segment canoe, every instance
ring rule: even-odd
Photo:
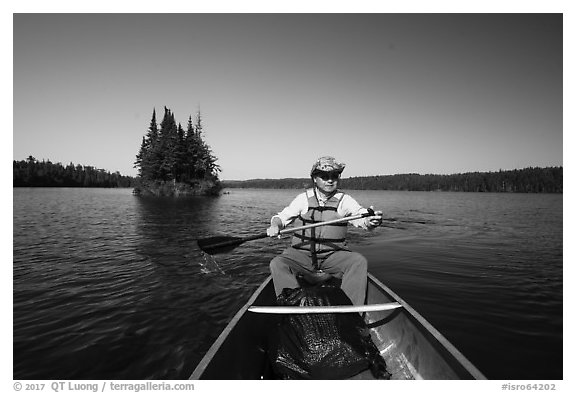
[[[386,362],[388,370],[392,375],[392,379],[414,379],[437,380],[470,379],[485,379],[484,375],[459,351],[427,321],[394,292],[369,273],[368,278],[367,304],[399,303],[402,307],[366,312],[365,319],[370,329],[372,339]],[[269,306],[275,304],[275,294],[270,275],[231,320],[194,370],[189,379],[227,380],[239,380],[270,379],[274,378],[266,353],[266,337],[278,321],[279,315],[250,312],[249,308],[253,306]],[[369,370],[352,377],[352,379],[373,379]]]

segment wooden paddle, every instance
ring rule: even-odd
[[[233,250],[238,246],[246,242],[254,240],[263,239],[269,237],[267,233],[263,233],[245,237],[221,236],[216,236],[197,240],[198,247],[204,252],[211,255],[228,252]],[[369,209],[367,213],[355,215],[329,221],[316,223],[302,226],[294,228],[284,229],[279,232],[279,236],[288,234],[316,227],[330,225],[350,221],[375,215],[373,210]]]

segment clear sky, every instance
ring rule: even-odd
[[[31,156],[56,162],[89,165],[134,176],[133,163],[155,107],[160,120],[166,105],[182,125],[200,108],[204,121],[205,138],[222,166],[221,179],[306,177],[314,160],[321,155],[332,155],[348,164],[343,177],[415,172],[440,174],[563,165],[563,14],[107,14],[15,14],[13,18],[13,159],[21,160]]]

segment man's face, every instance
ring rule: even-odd
[[[340,181],[340,174],[337,172],[319,172],[314,175],[314,181],[318,189],[323,193],[327,195],[332,193],[337,190],[339,179]]]

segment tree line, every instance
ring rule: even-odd
[[[136,157],[135,166],[138,170],[140,179],[147,181],[170,181],[182,183],[193,184],[200,180],[218,181],[218,174],[221,168],[216,163],[217,159],[213,154],[211,148],[204,140],[202,132],[203,127],[201,115],[198,110],[194,123],[190,115],[185,131],[180,123],[176,123],[174,113],[164,106],[164,115],[160,125],[157,124],[155,108],[153,112],[149,127],[146,134],[143,138],[140,149]]]
[[[563,167],[530,168],[492,172],[474,172],[445,175],[426,174],[422,175],[413,173],[405,174],[342,178],[340,186],[341,189],[371,190],[426,191],[494,192],[543,193],[563,193]],[[221,184],[226,188],[261,188],[296,189],[310,187],[312,181],[308,178],[289,178],[287,179],[255,179],[243,181],[225,181]]]
[[[134,184],[134,178],[129,176],[124,176],[117,172],[111,173],[108,171],[90,166],[75,165],[71,163],[65,166],[60,163],[53,163],[49,160],[38,161],[33,156],[29,156],[26,160],[17,161],[13,160],[13,187],[100,187],[105,188],[132,187]]]

